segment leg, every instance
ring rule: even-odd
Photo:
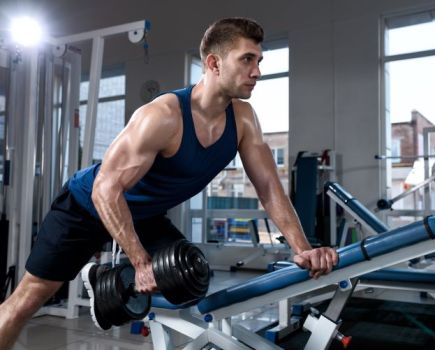
[[[40,307],[62,286],[63,282],[45,280],[26,272],[22,280],[13,293],[4,303],[0,305],[0,350],[6,350],[12,348],[22,328],[25,324]]]

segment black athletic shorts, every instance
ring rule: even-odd
[[[55,281],[66,281],[73,280],[82,268],[97,251],[101,251],[103,245],[113,239],[100,221],[92,216],[75,201],[66,184],[53,202],[49,211],[42,224],[26,264],[26,270],[37,277]],[[134,222],[135,229],[146,251],[152,256],[156,251],[181,238],[185,238],[182,234],[170,221],[164,214],[151,218]]]

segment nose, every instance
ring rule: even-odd
[[[255,65],[255,66],[251,73],[251,77],[257,79],[259,79],[261,76],[261,72],[259,66],[260,65]]]

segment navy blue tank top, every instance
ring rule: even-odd
[[[205,148],[200,143],[196,135],[191,110],[191,93],[193,86],[183,89],[172,91],[178,98],[181,107],[183,120],[183,131],[181,144],[176,154],[170,157],[157,156],[152,166],[142,179],[130,189],[124,193],[125,198],[134,220],[142,219],[165,213],[169,209],[190,198],[201,191],[221,170],[225,168],[236,155],[237,151],[237,131],[233,108],[231,103],[226,110],[226,122],[223,134],[215,143]],[[76,172],[69,181],[69,189],[79,204],[90,212],[93,216],[99,217],[91,199],[92,186],[101,164],[96,164],[88,168]]]

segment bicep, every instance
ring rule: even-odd
[[[247,146],[245,150],[240,149],[240,156],[246,172],[249,178],[258,192],[262,191],[269,187],[273,182],[276,172],[276,166],[271,153],[269,146],[264,142],[260,144],[254,144]]]
[[[158,153],[163,149],[168,141],[168,129],[162,128],[158,116],[140,115],[133,118],[112,143],[106,152],[97,178],[96,183],[100,182],[110,188],[116,188],[123,191],[129,189],[141,179],[151,167]],[[142,111],[143,114],[148,111]]]
[[[247,118],[243,126],[243,136],[239,144],[239,153],[246,172],[251,181],[258,192],[261,192],[267,188],[272,183],[276,176],[276,166],[270,149],[267,143],[265,143],[259,123],[254,111],[251,118]]]

